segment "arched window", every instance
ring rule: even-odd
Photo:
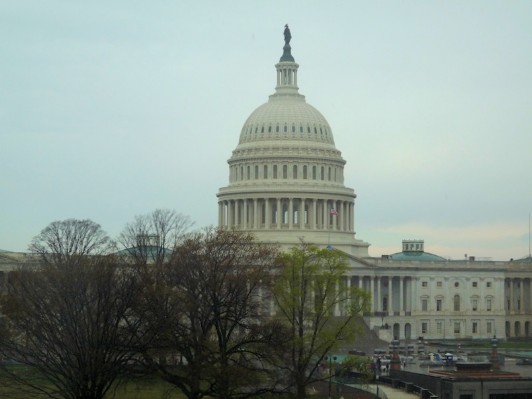
[[[266,179],[268,178],[268,166],[266,165],[264,165],[263,170],[263,178]]]
[[[298,178],[298,172],[297,165],[294,165],[293,168],[293,178],[296,179]]]
[[[286,179],[287,179],[288,171],[287,172],[288,168],[287,165],[283,165],[283,178]]]
[[[277,179],[277,165],[273,165],[273,178],[276,179]]]
[[[457,295],[455,295],[453,299],[454,307],[454,311],[460,311],[460,297],[457,293]]]
[[[303,168],[303,179],[307,179],[307,165],[304,165]]]
[[[255,179],[257,179],[259,178],[259,166],[257,165],[255,165],[255,177],[254,175]]]

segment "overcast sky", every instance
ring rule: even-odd
[[[117,0],[112,1],[8,0],[0,1],[0,250],[25,251],[32,237],[53,220],[90,218],[115,237],[134,216],[166,207],[190,216],[199,227],[217,224],[217,189],[228,184],[228,160],[237,144],[242,125],[252,111],[267,100],[276,83],[275,65],[282,53],[284,23],[290,24],[292,53],[300,66],[298,80],[301,94],[325,116],[331,126],[337,146],[346,161],[344,185],[356,189],[356,237],[370,243],[372,257],[401,251],[401,239],[425,239],[425,250],[451,259],[462,259],[465,254],[496,260],[525,257],[529,252],[529,215],[532,210],[532,1],[173,1]]]

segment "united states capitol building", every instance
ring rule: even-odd
[[[291,52],[290,31],[286,27],[283,53],[276,66],[275,91],[266,102],[254,110],[243,124],[238,143],[229,160],[229,184],[218,191],[218,225],[227,228],[237,228],[254,233],[260,241],[280,243],[283,248],[297,246],[302,241],[345,252],[349,257],[350,270],[344,281],[345,285],[363,288],[372,294],[372,310],[365,318],[367,325],[384,339],[417,339],[420,335],[427,339],[473,339],[530,337],[532,333],[532,258],[508,262],[480,261],[472,257],[459,261],[451,261],[424,251],[424,240],[403,240],[401,252],[376,258],[368,256],[369,244],[355,236],[355,191],[344,185],[344,169],[346,162],[335,145],[332,129],[324,116],[299,93],[297,64]]]
[[[332,129],[324,116],[299,93],[298,66],[291,52],[290,31],[286,29],[283,53],[272,74],[275,91],[266,102],[254,110],[244,123],[237,145],[229,159],[229,184],[218,191],[218,226],[228,228],[236,228],[254,233],[260,241],[278,243],[285,249],[299,245],[301,241],[344,252],[348,257],[351,266],[343,284],[363,288],[372,294],[372,308],[364,319],[369,328],[388,341],[395,337],[402,340],[417,339],[420,335],[427,339],[487,339],[495,335],[500,339],[532,337],[532,258],[503,262],[468,259],[452,261],[424,251],[424,240],[403,240],[401,252],[376,258],[368,255],[369,244],[355,235],[355,191],[344,185],[344,170],[346,162],[335,145]],[[26,261],[26,255],[0,252],[0,284],[4,285],[8,271]]]

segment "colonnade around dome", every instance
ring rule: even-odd
[[[353,201],[321,198],[292,198],[278,197],[246,198],[226,199],[219,201],[219,226],[230,229],[237,228],[248,230],[264,229],[269,230],[296,230],[326,230],[331,231],[354,232],[354,205]]]

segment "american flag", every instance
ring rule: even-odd
[[[330,213],[332,215],[338,215],[338,214],[335,208],[331,208]]]

